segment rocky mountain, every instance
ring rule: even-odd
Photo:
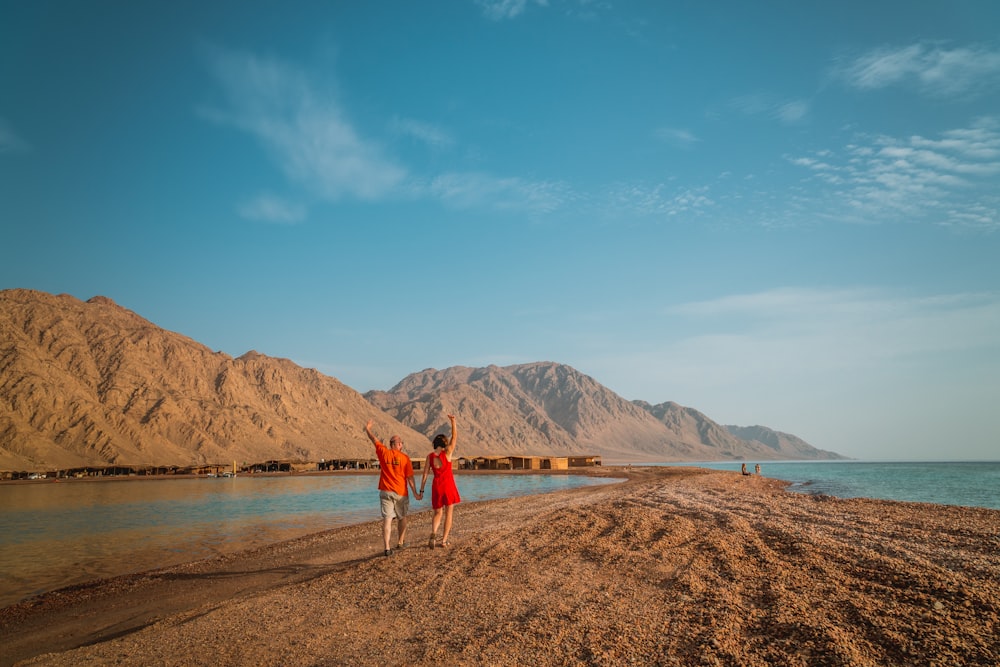
[[[714,449],[715,458],[700,460],[734,459],[791,460],[841,460],[845,457],[830,451],[815,448],[796,436],[775,431],[763,426],[740,427],[719,425],[697,410],[670,402],[654,405],[639,401],[635,401],[653,415],[679,438],[685,441],[697,441]]]
[[[766,427],[758,425],[745,427],[730,425],[724,427],[732,434],[742,440],[760,444],[782,454],[785,458],[792,459],[804,458],[809,459],[817,458],[815,449],[803,440],[793,435],[776,431]],[[839,459],[844,457],[828,452],[821,452],[827,455],[821,458]]]
[[[542,362],[504,367],[431,369],[410,375],[388,391],[372,391],[364,394],[373,404],[409,426],[424,433],[444,432],[446,424],[442,417],[449,412],[460,416],[461,451],[475,453],[556,455],[597,454],[618,460],[702,461],[749,458],[761,460],[839,458],[836,454],[815,449],[802,441],[765,442],[741,438],[699,412],[671,402],[654,406],[644,402],[628,402],[586,375],[562,364]]]
[[[285,359],[271,358],[251,351],[236,359],[157,326],[102,296],[84,302],[67,295],[56,296],[29,290],[0,290],[0,470],[23,470],[99,465],[181,465],[279,460],[317,461],[324,458],[370,458],[372,449],[362,429],[368,418],[376,419],[376,433],[400,432],[417,453],[430,447],[426,437],[373,408],[360,393],[312,369],[304,369]]]
[[[607,389],[589,377],[567,366],[551,363],[537,363],[518,366],[477,368],[454,367],[441,371],[430,369],[408,376],[388,392],[373,391],[364,394],[373,404],[415,429],[428,433],[443,432],[446,426],[441,417],[449,412],[460,416],[462,453],[555,455],[612,453],[637,457],[659,456],[664,444],[664,431],[652,416]]]
[[[430,369],[408,376],[389,391],[372,391],[364,396],[331,377],[281,359],[250,352],[235,358],[155,325],[103,296],[86,300],[28,290],[0,290],[0,470],[35,470],[93,465],[180,465],[370,457],[372,453],[362,426],[371,417],[379,434],[401,433],[411,455],[420,456],[430,448],[428,437],[446,429],[448,412],[459,416],[462,455],[546,455],[595,454],[619,460],[685,460],[839,458],[791,436],[760,427],[722,427],[696,411],[670,402],[658,405],[627,401],[589,377],[565,365],[548,362],[503,367]]]

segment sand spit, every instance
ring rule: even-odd
[[[633,468],[626,483],[459,506],[451,549],[427,549],[429,513],[416,514],[408,548],[388,558],[382,557],[377,522],[338,529],[247,552],[63,590],[0,610],[0,661],[4,665],[492,665],[984,665],[1000,665],[1000,511],[791,494],[769,479],[688,468]]]

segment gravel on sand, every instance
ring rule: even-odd
[[[379,521],[332,530],[254,550],[56,591],[0,610],[0,662],[4,665],[488,665],[741,665],[1000,665],[1000,510],[793,494],[769,478],[685,467],[596,468],[591,474],[630,476],[626,482],[457,506],[450,548],[427,548],[430,512],[412,515],[407,549],[383,556]]]

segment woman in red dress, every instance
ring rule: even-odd
[[[423,470],[420,491],[422,497],[429,471],[433,470],[434,476],[432,484],[432,505],[433,509],[432,532],[427,545],[433,549],[436,543],[438,529],[444,515],[444,528],[440,546],[449,547],[448,539],[451,531],[454,505],[462,501],[453,477],[452,458],[457,441],[456,417],[448,414],[451,427],[451,438],[446,438],[443,433],[435,436],[433,443],[434,450],[428,454]]]

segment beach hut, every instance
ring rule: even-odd
[[[256,463],[251,466],[252,471],[257,473],[278,472],[291,472],[291,463],[288,461],[270,460],[262,463]]]
[[[569,466],[568,457],[542,457],[541,462],[541,469],[546,470],[567,470]]]
[[[510,459],[512,469],[523,470],[541,470],[541,457],[535,456],[511,456]]]
[[[316,470],[327,471],[350,470],[367,470],[373,468],[373,461],[366,459],[332,459],[320,461],[316,466]]]
[[[495,470],[508,470],[512,469],[512,463],[510,457],[490,456],[476,458],[476,469]]]
[[[568,459],[568,467],[584,467],[601,466],[601,456],[570,456]]]

